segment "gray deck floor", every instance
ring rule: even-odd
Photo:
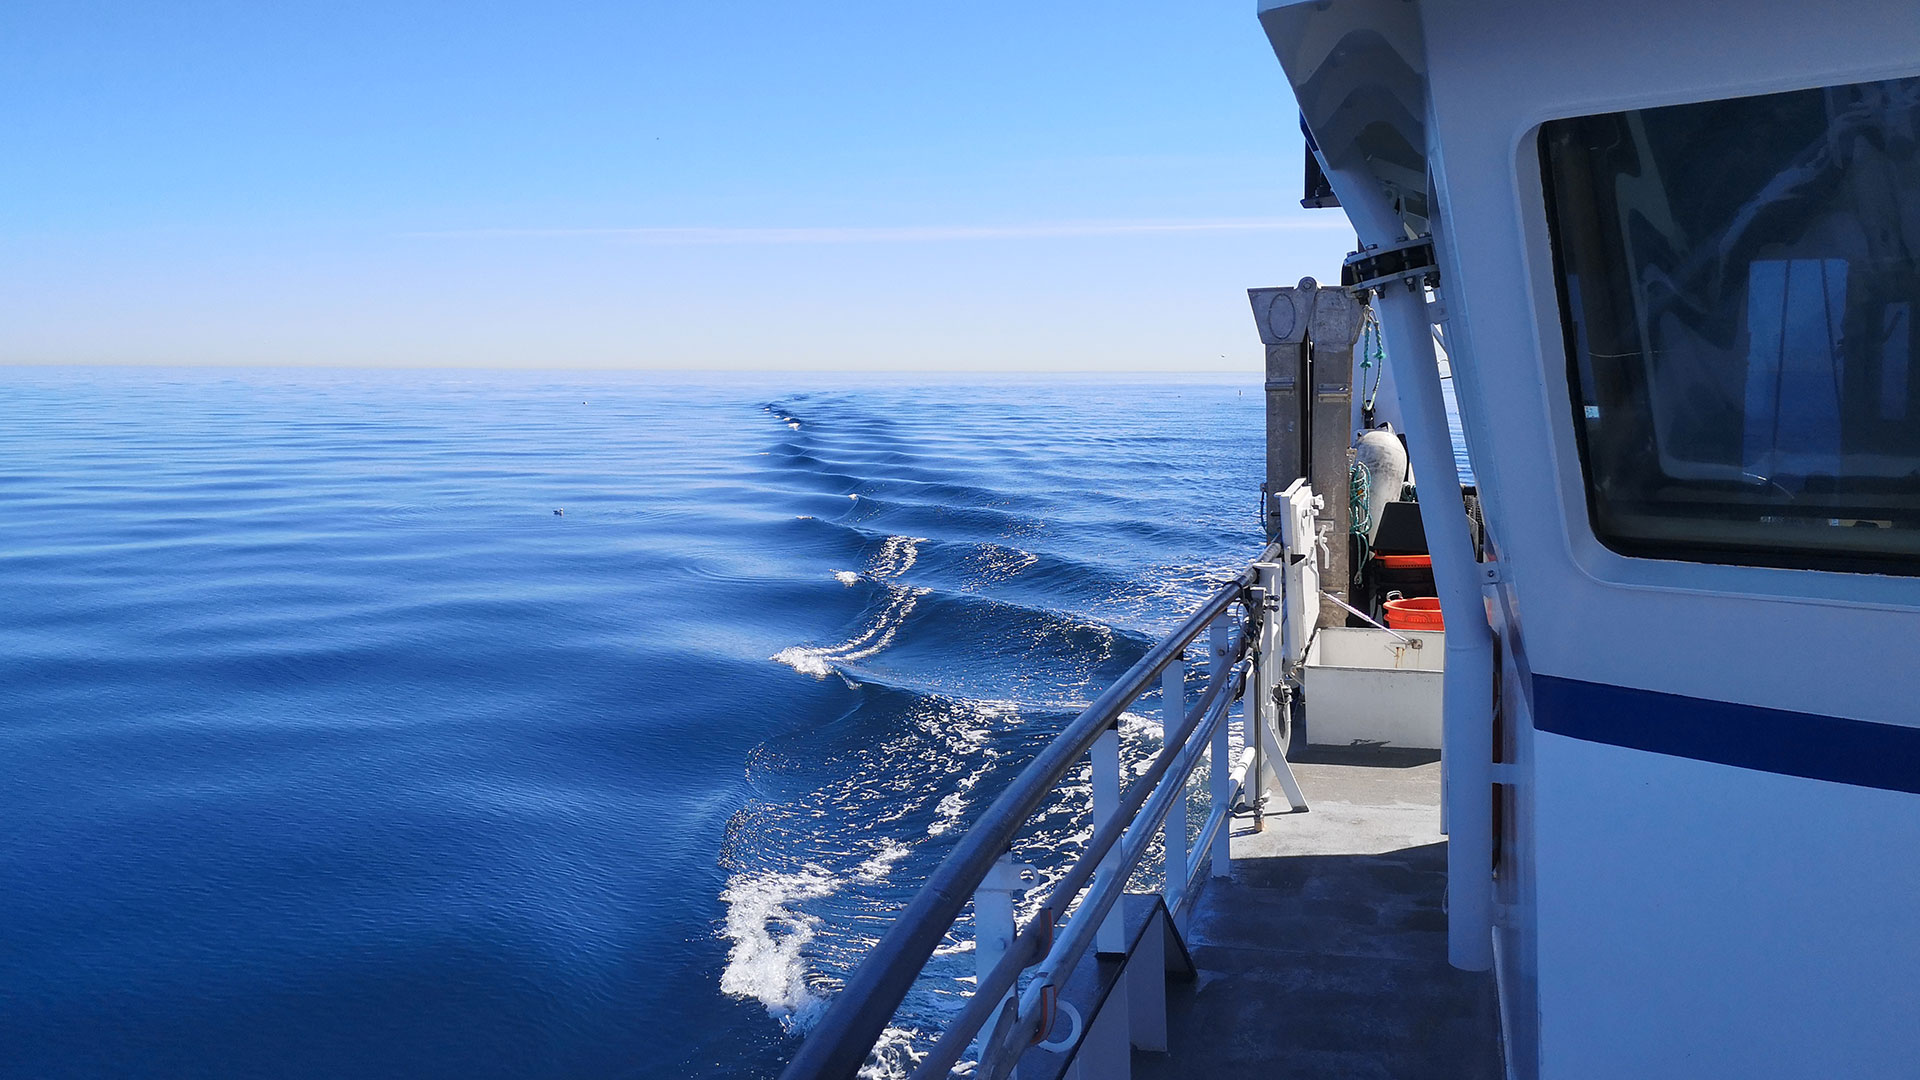
[[[1439,765],[1431,755],[1372,751],[1311,759],[1293,766],[1311,809],[1303,814],[1269,814],[1263,833],[1240,821],[1233,837],[1233,877],[1207,883],[1185,936],[1200,972],[1195,983],[1168,987],[1171,1054],[1134,1053],[1133,1075],[1144,1080],[1180,1077],[1281,1078],[1498,1078],[1501,1074],[1496,999],[1491,975],[1461,973],[1446,963],[1445,839],[1439,832]]]

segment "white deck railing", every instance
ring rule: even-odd
[[[973,996],[914,1072],[915,1078],[945,1078],[972,1047],[979,1061],[975,1076],[1006,1076],[1026,1049],[1047,1037],[1060,1013],[1059,990],[1090,948],[1106,954],[1126,951],[1120,899],[1158,837],[1164,838],[1163,900],[1171,917],[1181,926],[1204,877],[1229,874],[1228,824],[1236,805],[1260,805],[1262,773],[1276,770],[1293,805],[1304,806],[1273,741],[1285,725],[1273,722],[1286,678],[1276,667],[1278,567],[1258,562],[1217,591],[1061,732],[985,811],[853,975],[782,1075],[788,1080],[854,1077],[936,947],[973,899],[978,980]],[[1010,845],[1035,811],[1083,757],[1091,757],[1093,836],[1032,917],[1017,926],[1013,898],[1038,878],[1032,869],[1015,865]],[[1124,790],[1118,721],[1157,678],[1163,692],[1164,740],[1157,755]],[[1187,790],[1201,761],[1211,762],[1211,810],[1190,845]],[[1202,634],[1208,636],[1207,681],[1196,702],[1187,706],[1185,654]],[[1231,752],[1229,709],[1244,697],[1242,752]],[[1069,1011],[1069,1046],[1081,1020]]]

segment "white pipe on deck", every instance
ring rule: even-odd
[[[1420,507],[1445,625],[1443,737],[1448,825],[1448,952],[1451,965],[1467,971],[1484,971],[1492,967],[1492,683],[1493,645],[1452,444],[1422,282],[1394,283],[1381,288],[1375,300],[1407,425],[1408,448],[1420,483]]]
[[[1423,280],[1396,282],[1380,287],[1374,300],[1387,350],[1388,384],[1397,390],[1446,632],[1443,707],[1444,812],[1448,837],[1448,948],[1450,964],[1465,971],[1485,971],[1492,967],[1492,701],[1493,643],[1450,433]],[[1336,168],[1322,156],[1321,163],[1362,245],[1383,247],[1408,240],[1405,224],[1379,180],[1361,163]]]

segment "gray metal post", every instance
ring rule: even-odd
[[[1310,399],[1307,383],[1307,339],[1317,285],[1308,277],[1296,287],[1249,289],[1257,330],[1266,349],[1265,369],[1266,441],[1266,490],[1271,500],[1303,475],[1308,456],[1307,429],[1311,417],[1304,403]],[[1278,528],[1271,516],[1266,523],[1268,537],[1278,536]]]
[[[1303,475],[1308,455],[1306,436],[1307,412],[1302,403],[1309,398],[1305,385],[1307,377],[1307,346],[1303,336],[1300,341],[1268,345],[1266,349],[1266,487],[1270,494],[1277,494]]]
[[[1343,600],[1349,599],[1351,575],[1349,551],[1352,429],[1350,425],[1353,375],[1353,352],[1363,324],[1364,310],[1357,300],[1338,288],[1316,290],[1309,337],[1312,385],[1309,461],[1311,487],[1325,501],[1317,520],[1328,540],[1328,563],[1321,587]],[[1341,626],[1346,622],[1346,611],[1322,597],[1320,625]]]

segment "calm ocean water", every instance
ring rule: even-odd
[[[10,1077],[751,1077],[775,1072],[825,998],[997,788],[1089,698],[1259,544],[1260,384],[1004,382],[975,385],[574,374],[0,368],[0,686],[0,1073]],[[945,954],[902,1012],[902,1046],[952,1008],[971,956]],[[1070,851],[1083,829],[1065,802],[1043,814],[1027,841],[1036,859]]]

